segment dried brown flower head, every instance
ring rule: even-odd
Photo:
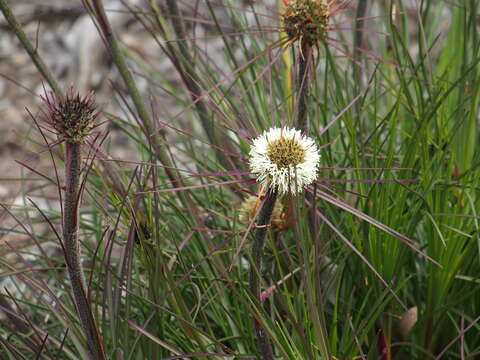
[[[95,126],[95,119],[99,116],[93,93],[91,93],[83,97],[71,90],[70,90],[65,98],[61,98],[51,92],[46,94],[43,99],[47,106],[47,111],[44,118],[45,122],[53,128],[53,131],[66,141],[79,143],[83,141],[91,132]]]
[[[326,35],[329,18],[329,7],[326,0],[284,0],[285,8],[283,15],[283,20],[286,32],[291,40],[299,40],[303,43],[309,45],[313,45],[324,39]]]
[[[258,197],[254,196],[249,196],[242,204],[239,213],[239,222],[245,225],[249,225],[254,218],[257,214],[261,205],[261,202]],[[274,207],[271,219],[271,226],[273,230],[277,231],[282,230],[286,227],[287,219],[283,204],[278,200],[277,200]]]

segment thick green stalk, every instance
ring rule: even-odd
[[[36,48],[34,48],[32,44],[23,30],[21,25],[16,19],[8,5],[5,0],[0,0],[0,9],[4,15],[12,30],[22,44],[24,48],[37,68],[40,73],[50,86],[54,92],[59,98],[63,98],[63,94],[58,84],[55,80],[52,74],[45,64],[42,59],[39,55]]]
[[[268,230],[278,193],[276,190],[270,190],[267,194],[260,212],[254,237],[254,242],[252,250],[252,255],[253,261],[251,265],[250,276],[250,291],[256,300],[260,301],[261,289],[261,278],[263,263],[263,252],[266,236]],[[264,359],[269,360],[273,360],[274,358],[272,345],[260,323],[254,318],[254,327],[257,338],[258,338],[259,350]]]
[[[89,351],[93,359],[106,359],[102,343],[95,322],[87,296],[87,290],[86,283],[82,267],[80,253],[80,245],[78,237],[78,211],[80,200],[79,190],[81,166],[81,144],[67,141],[66,146],[66,166],[64,208],[63,225],[63,237],[67,267],[70,278],[74,298],[78,314],[85,334],[87,339]]]
[[[354,88],[355,94],[359,94],[362,90],[363,86],[363,72],[361,58],[361,48],[363,47],[364,39],[364,25],[365,21],[364,18],[366,14],[368,0],[358,0],[354,33],[354,47],[353,51],[354,61],[352,62],[353,72]],[[361,101],[357,101],[354,105],[357,119],[358,129],[358,133],[361,134],[365,133],[361,119],[362,119],[362,105]]]

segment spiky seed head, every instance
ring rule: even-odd
[[[329,18],[329,9],[326,0],[284,0],[285,8],[282,17],[286,32],[291,40],[300,40],[306,44],[311,46],[325,39]]]
[[[99,114],[95,101],[93,93],[82,97],[71,89],[63,99],[52,93],[47,93],[43,99],[47,106],[47,111],[45,115],[45,120],[61,138],[68,142],[74,142],[76,143],[83,142],[93,129],[95,125],[95,121]]]

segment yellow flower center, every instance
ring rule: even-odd
[[[305,161],[305,155],[306,151],[302,145],[294,138],[285,138],[281,137],[276,140],[269,143],[267,149],[267,155],[271,162],[277,165],[279,169],[286,168],[290,166],[290,165],[295,166],[300,164]]]

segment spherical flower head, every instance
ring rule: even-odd
[[[258,214],[261,203],[260,199],[255,196],[249,196],[242,204],[240,208],[239,215],[239,219],[240,223],[248,226],[254,219]],[[277,200],[274,207],[270,223],[272,228],[276,231],[281,230],[285,228],[287,224],[287,219],[283,204],[278,200]]]
[[[327,31],[329,16],[328,5],[326,0],[284,0],[285,5],[285,9],[282,16],[285,27],[285,30],[291,40],[300,40],[306,44],[313,45],[324,39]]]
[[[45,120],[59,136],[68,142],[83,142],[86,137],[90,134],[95,124],[95,120],[99,114],[92,94],[82,97],[71,90],[63,99],[52,93],[46,95],[43,99],[47,106],[48,110],[46,113]]]
[[[254,140],[249,154],[250,158],[250,168],[252,173],[257,176],[257,181],[262,182],[268,181],[271,188],[277,189],[280,195],[288,193],[297,194],[306,186],[310,184],[316,179],[320,157],[317,147],[313,139],[303,136],[299,130],[288,128],[273,128],[265,132],[260,136]]]

